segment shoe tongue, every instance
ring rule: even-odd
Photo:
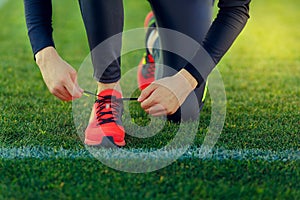
[[[118,99],[123,97],[122,96],[121,93],[115,90],[111,89],[107,89],[102,91],[98,94],[98,96],[99,94],[98,99],[101,100],[103,96],[114,96]]]

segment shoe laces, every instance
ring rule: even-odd
[[[152,55],[150,54],[149,54],[145,56],[145,61],[146,61],[143,67],[143,76],[146,78],[150,78],[154,77],[155,73],[155,61]]]
[[[116,96],[108,95],[106,96],[98,96],[98,98],[95,102],[96,105],[97,103],[96,110],[96,116],[98,124],[97,125],[99,126],[103,124],[110,123],[116,123],[120,124],[121,120],[121,115],[123,106],[121,105],[123,104],[122,100],[117,98]]]

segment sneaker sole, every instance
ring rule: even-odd
[[[112,148],[125,146],[125,140],[124,140],[121,142],[114,142],[113,137],[111,136],[104,136],[102,139],[101,143],[98,142],[100,141],[94,141],[86,139],[85,140],[85,145],[92,147],[97,147]]]

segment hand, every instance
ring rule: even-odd
[[[154,116],[170,115],[175,113],[177,110],[183,103],[189,94],[196,88],[197,82],[195,78],[185,70],[183,69],[175,75],[171,77],[168,77],[155,81],[142,91],[141,95],[138,99],[139,102],[141,102],[141,107],[148,113]]]
[[[80,88],[77,82],[77,72],[66,62],[61,58],[53,47],[48,47],[43,49],[36,54],[36,61],[39,67],[43,77],[44,81],[48,88],[51,93],[60,99],[64,101],[69,101],[81,97],[83,93],[83,89]]]

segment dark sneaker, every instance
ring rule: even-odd
[[[158,34],[156,34],[157,29],[156,31],[155,17],[153,13],[154,12],[149,12],[145,19],[144,26],[146,29],[146,36],[145,40],[146,46],[146,52],[142,59],[141,60],[138,66],[137,78],[138,82],[138,86],[141,91],[145,88],[155,80],[155,63],[156,59],[155,59],[153,54],[155,54],[158,60],[159,55],[159,51],[156,49],[154,49],[154,46],[158,46]],[[153,41],[153,47],[149,47],[148,42],[149,40]]]
[[[151,54],[149,54],[142,58],[142,59],[138,67],[138,72],[137,76],[138,84],[139,89],[142,90],[146,88],[149,85],[155,80],[155,62]]]

